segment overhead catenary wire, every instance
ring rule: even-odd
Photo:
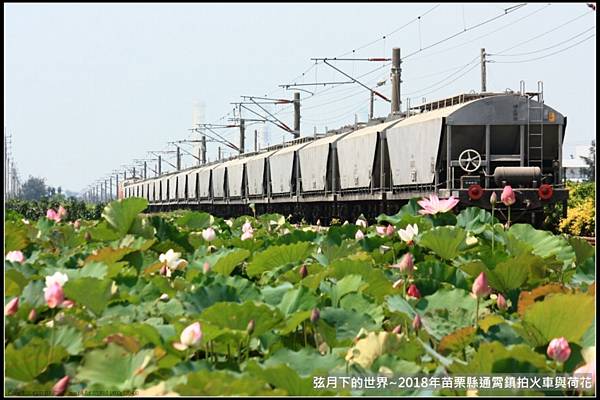
[[[539,49],[532,51],[519,53],[505,54],[501,54],[487,53],[488,56],[509,57],[520,56],[538,53],[545,51],[549,49],[554,48],[571,41],[576,38],[581,36],[590,31],[597,28],[593,26],[573,36],[572,36],[565,40],[547,47]]]
[[[500,61],[490,60],[490,62],[497,63],[521,63],[530,62],[542,59],[561,53],[570,49],[596,36],[595,32],[594,34],[590,35],[583,39],[567,47],[543,56],[538,57],[529,59],[522,60],[508,61]]]

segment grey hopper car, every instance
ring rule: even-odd
[[[513,207],[513,215],[539,217],[545,206],[567,201],[568,193],[562,182],[562,147],[567,119],[561,113],[523,93],[488,93],[462,95],[412,108],[409,116],[389,118],[383,122],[375,121],[357,130],[324,136],[303,137],[278,146],[142,181],[126,181],[125,188],[144,187],[139,193],[125,189],[125,196],[141,195],[149,200],[151,211],[186,206],[224,216],[248,213],[248,204],[255,203],[257,212],[275,212],[298,215],[310,220],[331,217],[349,219],[361,214],[375,216],[382,212],[394,213],[409,199],[434,193],[441,197],[456,196],[460,201],[460,207],[475,206],[490,208],[489,199],[492,192],[500,194],[504,185],[511,185],[517,193],[518,202]]]

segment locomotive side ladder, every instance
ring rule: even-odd
[[[527,158],[528,166],[538,166],[543,171],[543,132],[544,110],[543,87],[543,82],[538,80],[538,91],[534,93],[527,93],[527,111],[528,115],[527,120],[527,138],[528,142],[527,147]],[[537,101],[532,100],[535,97]]]

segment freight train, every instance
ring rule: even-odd
[[[326,134],[303,137],[258,151],[146,179],[130,179],[124,182],[123,197],[142,197],[148,199],[151,211],[187,208],[202,210],[221,216],[249,214],[249,204],[253,204],[257,213],[276,212],[312,221],[330,218],[352,219],[361,214],[371,218],[381,213],[393,214],[411,198],[435,194],[442,198],[453,196],[460,200],[459,207],[476,206],[489,209],[491,192],[496,192],[499,200],[503,186],[511,184],[517,195],[517,203],[512,206],[512,219],[539,224],[546,207],[563,203],[565,213],[568,193],[563,184],[561,160],[567,117],[544,103],[542,90],[527,93],[522,88],[519,92],[481,93],[462,94],[410,108],[407,112],[372,121],[356,129]]]

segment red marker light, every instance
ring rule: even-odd
[[[468,195],[470,199],[470,200],[474,200],[476,201],[481,199],[484,193],[482,187],[478,184],[474,184],[469,186],[468,191]]]
[[[543,184],[539,187],[538,192],[539,198],[543,200],[549,200],[552,198],[553,194],[553,188],[551,185],[547,184]]]

